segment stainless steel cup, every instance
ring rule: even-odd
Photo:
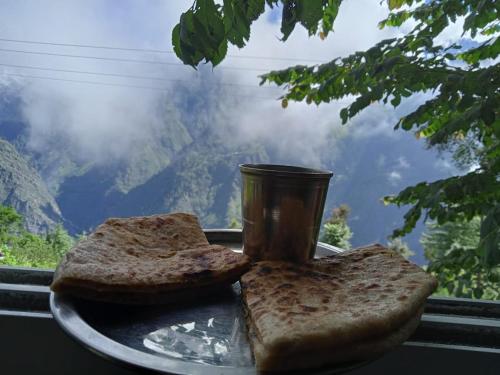
[[[257,164],[241,164],[240,168],[242,179],[243,252],[255,261],[262,260],[286,260],[299,263],[305,262],[314,256],[320,228],[321,220],[330,179],[333,173],[329,171],[318,170],[293,166]]]

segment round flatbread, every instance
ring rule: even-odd
[[[188,290],[213,286],[228,285],[236,281],[249,268],[249,260],[245,255],[237,254],[223,246],[209,244],[195,216],[183,213],[116,219],[109,219],[67,253],[57,267],[51,289],[56,292],[73,294],[85,298],[125,303],[166,303],[170,295],[175,302],[181,294],[173,292],[183,291],[189,296]]]
[[[286,358],[297,364],[296,368],[300,368],[300,357],[304,360],[306,369],[310,363],[324,364],[344,361],[342,357],[332,354],[348,348],[354,351],[354,344],[383,340],[399,331],[409,334],[396,336],[404,341],[411,332],[402,328],[418,314],[426,300],[436,287],[436,280],[417,266],[409,262],[399,255],[379,245],[374,245],[343,254],[314,260],[309,265],[297,265],[286,262],[265,261],[256,263],[241,279],[242,291],[250,326],[254,336],[251,340],[258,343],[259,350],[254,350],[257,367],[262,370],[281,369]],[[361,359],[369,351],[361,350],[357,359]]]

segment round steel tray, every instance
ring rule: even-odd
[[[201,374],[205,375],[220,374],[256,374],[251,351],[246,335],[246,328],[241,306],[239,284],[235,283],[231,291],[223,295],[210,297],[201,296],[196,302],[177,306],[126,306],[86,301],[51,293],[50,305],[53,316],[64,331],[88,349],[108,359],[146,371],[167,374]],[[237,251],[241,251],[241,232],[228,230],[205,230],[209,242],[223,244]],[[303,373],[310,374],[337,374],[349,371],[362,365],[367,362],[353,362]],[[319,242],[317,249],[317,256],[331,255],[343,250]]]

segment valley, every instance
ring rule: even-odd
[[[162,111],[164,120],[161,124],[144,124],[146,137],[127,149],[126,157],[97,162],[85,160],[74,153],[70,141],[55,133],[48,149],[34,149],[30,143],[30,129],[11,101],[0,109],[0,203],[13,206],[26,217],[26,227],[35,232],[43,232],[60,222],[73,235],[89,232],[108,217],[146,215],[163,212],[182,211],[195,212],[205,228],[227,228],[232,221],[239,219],[239,193],[240,179],[238,165],[242,163],[267,163],[300,165],[330,169],[333,173],[323,219],[328,218],[333,208],[341,204],[349,205],[351,212],[348,222],[353,232],[352,245],[357,246],[374,242],[387,243],[387,237],[401,222],[406,209],[382,205],[382,196],[396,193],[405,187],[420,181],[437,179],[448,175],[451,170],[448,162],[435,152],[425,149],[423,142],[417,142],[411,135],[400,133],[387,133],[372,137],[360,137],[353,127],[333,133],[331,145],[320,149],[316,165],[304,164],[300,154],[285,156],[269,145],[253,140],[246,142],[231,142],[211,125],[212,119],[202,110],[194,111],[201,103],[191,103],[192,108],[188,111],[165,101]],[[421,265],[425,263],[419,240],[424,226],[420,223],[414,232],[404,239],[416,253],[414,260]]]

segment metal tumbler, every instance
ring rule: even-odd
[[[240,168],[242,180],[243,252],[254,261],[265,260],[284,260],[299,263],[305,262],[314,257],[329,183],[333,172],[293,166],[260,164],[241,164]]]

